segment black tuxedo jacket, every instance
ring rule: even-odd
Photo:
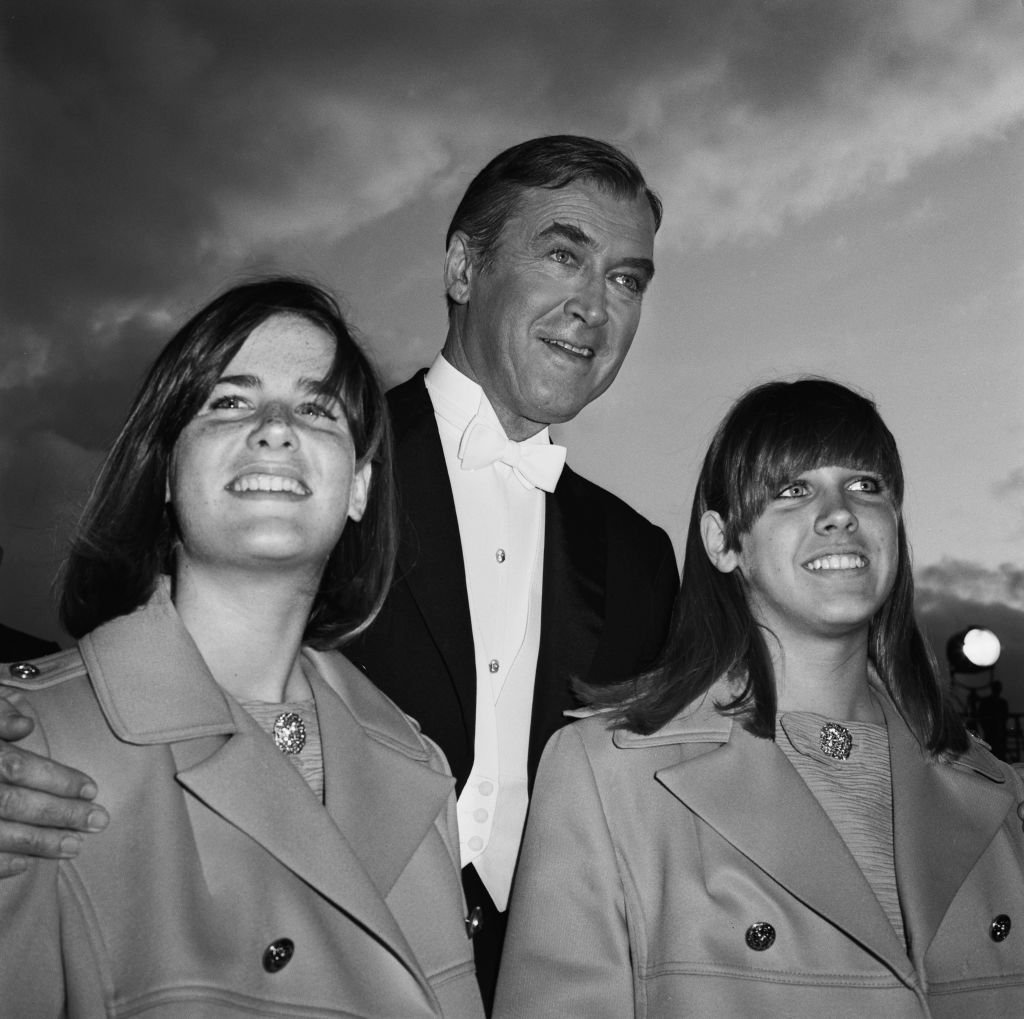
[[[476,682],[473,639],[458,522],[433,409],[421,373],[388,393],[395,436],[395,456],[400,518],[400,546],[394,584],[378,619],[344,652],[443,748],[461,791],[473,764]],[[570,687],[573,676],[592,683],[620,681],[650,663],[662,645],[679,578],[669,537],[619,499],[565,467],[554,493],[546,496],[541,628],[528,761],[531,782],[546,740],[566,721],[562,711],[577,705]]]

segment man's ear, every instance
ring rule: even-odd
[[[444,271],[445,288],[447,296],[457,304],[466,304],[469,299],[471,282],[473,274],[472,254],[469,239],[464,232],[457,230],[452,234],[446,253]]]
[[[372,471],[372,464],[368,459],[364,464],[356,469],[353,475],[350,487],[349,498],[348,519],[359,522],[365,511],[369,494]]]
[[[718,512],[709,510],[702,514],[700,526],[702,539],[707,555],[715,567],[721,572],[726,573],[733,572],[739,565],[738,551],[727,548],[724,522]]]

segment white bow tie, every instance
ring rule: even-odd
[[[528,487],[535,487],[547,492],[554,492],[566,458],[566,447],[549,443],[521,443],[508,439],[502,431],[477,416],[472,419],[462,435],[458,451],[462,469],[476,470],[500,461],[510,466],[518,479]]]

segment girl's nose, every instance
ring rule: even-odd
[[[265,405],[250,436],[250,444],[265,448],[293,448],[297,443],[296,434],[290,413],[283,405],[275,402]]]

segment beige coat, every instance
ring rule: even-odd
[[[78,859],[32,862],[29,873],[0,883],[0,1015],[13,1017],[78,1016],[214,1017],[244,1016],[482,1017],[462,908],[452,782],[441,754],[398,709],[338,654],[305,653],[320,677],[312,682],[323,740],[326,808],[318,802],[301,776],[250,718],[218,688],[162,591],[144,609],[99,628],[71,651],[38,662],[39,676],[6,680],[21,691],[11,699],[38,722],[27,746],[90,773],[113,820],[105,833],[87,838]]]
[[[900,941],[845,844],[780,749],[721,716],[706,703],[648,737],[609,731],[602,717],[588,718],[558,733],[549,744],[538,776],[512,906],[494,1017],[617,1019],[628,1017],[886,1017],[1016,1017],[1024,1015],[1024,782],[978,745],[958,761],[940,762],[925,755],[891,705],[886,706],[893,780],[895,867],[910,949]],[[994,920],[1006,916],[1012,925],[1004,941],[992,938]],[[769,948],[752,935],[770,925],[776,937]]]

